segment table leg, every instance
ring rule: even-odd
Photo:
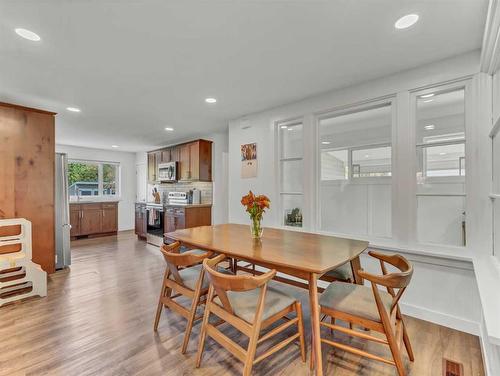
[[[363,278],[360,277],[357,272],[358,270],[362,269],[361,267],[360,258],[358,255],[357,257],[351,260],[351,266],[354,278],[354,282],[357,284],[362,285],[364,284]]]
[[[311,356],[315,355],[315,374],[321,376],[323,375],[322,364],[321,341],[320,334],[319,311],[319,303],[318,298],[317,285],[318,275],[311,272],[309,280],[309,293],[310,303],[311,325],[312,329],[311,333],[312,337],[312,341]]]

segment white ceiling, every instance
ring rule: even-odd
[[[138,151],[227,128],[227,120],[333,89],[343,87],[480,48],[488,0],[373,0],[301,1],[269,0],[239,1],[95,0],[91,1],[69,0],[0,0],[0,100],[57,111],[57,143],[103,148],[118,144],[121,150]],[[420,21],[411,29],[397,30],[392,27],[396,19],[407,13],[419,13]],[[12,30],[21,26],[39,34],[43,41],[36,43],[19,38]],[[65,111],[66,106],[79,106],[83,112],[76,114]],[[218,103],[210,106],[203,101],[208,96],[217,97]],[[176,132],[164,132],[166,126],[174,127]]]

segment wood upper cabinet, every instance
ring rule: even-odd
[[[154,182],[158,179],[156,178],[157,172],[157,168],[156,153],[152,152],[154,153],[148,153],[148,181],[150,182]]]
[[[212,181],[212,141],[203,140],[195,141],[163,149],[159,151],[148,152],[148,181],[153,182],[157,182],[157,168],[159,163],[164,163],[178,161],[178,178],[183,181]]]
[[[180,180],[197,181],[212,181],[212,142],[205,140],[197,140],[197,141],[185,144],[179,146],[180,162]]]
[[[70,204],[70,209],[71,237],[76,237],[80,236],[104,234],[116,233],[118,230],[118,207],[116,202],[110,203],[94,203]]]
[[[190,151],[189,146],[188,144],[184,144],[179,146],[179,166],[180,172],[178,176],[180,177],[180,180],[189,180],[190,178]]]
[[[172,161],[171,160],[171,150],[169,149],[164,149],[166,150],[162,150],[160,153],[161,156],[160,163],[164,163]]]

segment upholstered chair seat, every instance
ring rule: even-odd
[[[227,296],[231,305],[234,314],[249,323],[253,323],[255,319],[255,314],[257,310],[260,292],[259,288],[252,290],[241,292],[228,291]],[[296,299],[272,287],[268,287],[265,298],[262,320],[264,321],[294,303]],[[213,302],[222,307],[223,306],[219,298],[220,297],[215,297]]]

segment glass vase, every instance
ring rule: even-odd
[[[262,239],[263,229],[261,225],[261,219],[256,218],[252,218],[252,222],[250,227],[251,233],[253,239]]]

